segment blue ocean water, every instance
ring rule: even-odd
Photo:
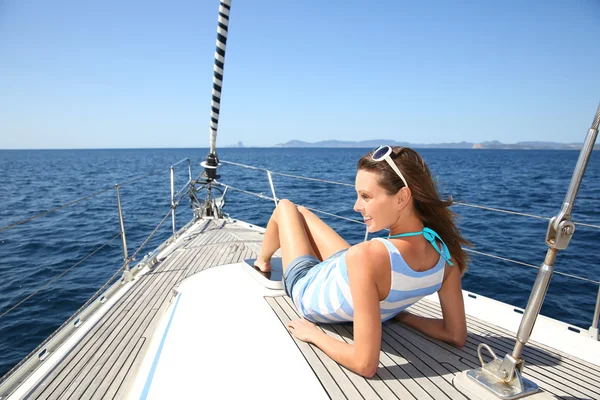
[[[0,377],[31,351],[87,300],[123,264],[120,238],[113,239],[119,230],[115,191],[111,190],[0,233],[0,315],[102,245],[107,245],[0,319]],[[133,253],[170,209],[169,165],[187,157],[192,159],[193,177],[200,172],[199,162],[207,155],[208,149],[113,149],[105,150],[0,151],[0,170],[4,179],[0,189],[0,228],[151,172],[155,174],[120,187],[129,253]],[[559,212],[578,156],[577,151],[538,151],[422,149],[421,153],[430,167],[443,194],[450,194],[458,201],[550,217]],[[547,248],[544,241],[547,224],[545,220],[516,216],[457,205],[452,208],[459,216],[459,225],[476,250],[540,266]],[[274,171],[353,184],[356,160],[369,149],[349,149],[228,148],[218,151],[221,159],[270,169]],[[473,254],[469,269],[462,282],[465,289],[524,308],[537,270],[480,255]],[[543,314],[587,329],[591,323],[598,285],[555,274],[542,310]],[[360,216],[352,210],[355,199],[354,188],[277,176],[273,179],[278,196],[317,209],[360,220]],[[600,263],[594,251],[600,237],[600,230],[578,226],[569,248],[559,253],[555,270],[596,280],[600,278]],[[592,154],[574,209],[572,220],[600,225],[600,154]],[[273,207],[272,202],[229,190],[225,211],[235,218],[265,226]],[[223,182],[242,189],[271,195],[266,173],[224,164],[219,171]],[[365,237],[363,225],[323,216],[350,243],[357,243]],[[170,218],[139,255],[144,255],[170,236],[171,229]],[[183,226],[192,215],[185,199],[177,211],[177,226]],[[187,179],[187,167],[184,162],[176,168],[176,188],[181,187]]]

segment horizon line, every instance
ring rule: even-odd
[[[85,150],[180,150],[184,149],[201,150],[209,150],[209,147],[99,147],[97,148],[9,148],[0,148],[0,151],[62,151]],[[225,146],[217,149],[217,151],[224,149],[247,149],[251,148],[256,149],[312,149],[316,148],[325,149],[369,149],[372,147],[348,146],[335,146],[331,147],[323,146],[281,146],[273,145],[271,146],[245,146],[241,147],[233,146]],[[463,148],[435,147],[417,147],[411,146],[411,148],[425,150],[431,149],[446,150],[475,150],[479,151],[486,150],[537,150],[560,151],[581,151],[581,149],[573,148],[564,148],[560,149],[548,148],[471,148],[467,147]],[[596,148],[599,145],[595,145],[593,150],[600,150]],[[570,143],[558,143],[561,144],[572,144]]]

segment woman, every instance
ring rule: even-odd
[[[281,249],[285,289],[304,319],[289,322],[288,329],[298,339],[315,344],[337,362],[365,377],[372,377],[378,368],[382,331],[381,321],[394,318],[434,338],[462,347],[466,339],[466,324],[460,279],[466,268],[467,258],[461,246],[468,243],[460,234],[453,220],[454,215],[448,208],[452,200],[441,200],[431,173],[418,153],[408,148],[382,146],[359,159],[355,185],[358,196],[353,210],[361,213],[369,233],[389,228],[389,239],[374,239],[351,246],[330,227],[304,207],[297,207],[289,200],[281,200],[268,223],[261,250],[255,265],[264,272],[270,269],[269,261],[276,250]],[[438,291],[443,319],[425,318],[402,311],[423,297]],[[353,321],[354,343],[350,344],[335,339],[322,332],[310,321],[330,323]]]

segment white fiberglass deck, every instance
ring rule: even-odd
[[[179,241],[175,250],[149,272],[139,278],[129,291],[114,304],[111,308],[60,362],[28,393],[27,398],[57,399],[62,398],[125,398],[131,391],[154,332],[173,298],[173,290],[185,278],[209,268],[255,257],[262,239],[262,233],[244,223],[219,220],[199,220]],[[317,388],[325,397],[342,398],[462,399],[467,397],[453,386],[453,377],[462,371],[480,366],[475,352],[479,343],[486,342],[502,357],[514,345],[514,333],[478,318],[468,317],[468,342],[462,349],[430,338],[397,322],[388,322],[383,325],[383,337],[379,368],[374,379],[365,379],[338,365],[316,347],[296,340],[283,329],[276,329],[281,336],[277,338],[294,352],[293,357],[313,376]],[[600,399],[600,376],[598,364],[582,360],[541,344],[530,342],[524,350],[526,376],[533,380],[547,393],[566,399]],[[279,291],[272,291],[273,295],[260,298],[274,321],[284,327],[288,320],[299,317],[290,300]],[[240,391],[239,382],[245,382],[243,390],[253,399],[268,389],[268,376],[262,381],[243,381],[223,368],[220,373],[231,383],[230,387],[223,386],[220,398],[230,398],[233,390]],[[435,301],[423,300],[412,307],[410,311],[426,316],[440,316],[440,307]],[[352,342],[352,324],[321,326],[327,333],[348,342]],[[226,335],[244,341],[244,330],[232,328]],[[273,368],[286,369],[286,359],[282,358]],[[227,289],[227,282],[222,282],[223,296],[234,296]],[[197,385],[203,385],[203,373],[197,373]],[[221,329],[206,321],[205,330]],[[220,299],[214,297],[214,307],[218,307]],[[590,342],[590,348],[597,348],[598,342]],[[294,386],[291,382],[288,393],[294,393]],[[282,397],[290,397],[283,393],[277,393]],[[237,360],[227,360],[233,365]]]

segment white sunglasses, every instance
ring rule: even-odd
[[[382,145],[375,149],[372,154],[372,160],[377,162],[385,160],[401,179],[406,187],[409,188],[406,180],[402,174],[399,169],[393,161],[390,156],[393,150],[391,146],[387,145]]]

